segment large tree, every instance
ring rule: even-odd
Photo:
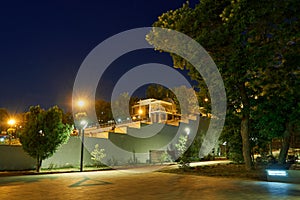
[[[255,108],[256,112],[254,118],[257,132],[262,136],[271,140],[275,138],[283,141],[279,157],[279,163],[284,164],[286,160],[291,138],[291,136],[299,132],[300,116],[300,103],[299,105],[300,93],[299,89],[300,83],[300,44],[300,1],[287,0],[282,2],[276,1],[270,3],[273,10],[267,15],[263,17],[266,19],[257,22],[259,27],[265,32],[265,39],[263,44],[261,40],[251,40],[259,48],[263,45],[268,52],[266,59],[268,61],[264,70],[254,72],[254,74],[260,78],[255,80],[254,89],[259,92],[257,99],[259,102]],[[256,31],[256,37],[264,35],[262,31]],[[255,51],[260,51],[257,47]]]
[[[243,156],[247,170],[251,169],[252,165],[251,155],[250,134],[251,127],[250,124],[252,113],[257,107],[258,99],[271,93],[263,93],[265,86],[265,80],[272,81],[273,71],[269,69],[275,67],[274,59],[280,50],[284,49],[288,42],[295,43],[299,38],[299,1],[288,0],[284,1],[264,1],[260,2],[252,0],[225,0],[221,1],[209,0],[202,0],[194,8],[190,8],[187,2],[182,8],[162,14],[152,26],[174,29],[188,35],[197,41],[207,50],[214,60],[223,78],[226,89],[228,100],[228,112],[238,117],[240,121],[240,130],[242,141]],[[174,67],[184,69],[190,70],[190,76],[198,81],[200,88],[205,91],[205,83],[202,78],[192,65],[177,55],[171,54],[173,59]],[[299,69],[299,65],[295,64],[284,72],[293,73]],[[156,43],[152,41],[160,37],[147,37],[151,44]],[[296,57],[290,58],[286,55],[284,63],[288,60],[292,61]],[[290,25],[284,25],[285,21],[289,21]],[[290,104],[289,110],[294,107]],[[264,73],[268,70],[270,74]],[[282,95],[289,95],[285,93]]]
[[[36,159],[36,169],[38,173],[41,168],[43,160],[53,155],[60,145],[67,141],[72,130],[72,127],[68,124],[63,124],[63,113],[61,109],[56,106],[53,107],[48,110],[44,110],[39,107],[41,106],[34,106],[30,108],[30,109],[25,118],[26,122],[24,124],[20,138],[20,141],[25,152],[26,152],[32,157]]]

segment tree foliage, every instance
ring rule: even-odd
[[[7,110],[4,108],[0,108],[0,131],[3,131],[7,129],[8,127],[8,126],[7,122],[9,118],[9,114]]]
[[[152,98],[156,99],[161,100],[168,98],[171,98],[173,100],[176,98],[173,92],[161,85],[157,84],[152,84],[148,86],[146,90],[146,98]]]
[[[250,137],[262,135],[270,137],[279,136],[284,137],[283,133],[290,132],[295,129],[295,124],[299,123],[299,75],[299,52],[300,32],[299,28],[300,12],[300,0],[270,1],[238,0],[224,0],[220,1],[210,0],[201,0],[194,8],[190,8],[188,2],[178,9],[166,12],[160,16],[152,26],[172,29],[182,32],[193,38],[203,46],[214,60],[223,78],[227,93],[228,113],[235,116],[228,118],[226,123],[236,125],[236,117],[238,117],[242,143],[243,157],[246,165],[246,169],[250,169],[252,165],[251,156],[251,146]],[[182,58],[171,53],[173,59],[174,67],[189,70],[190,77],[197,80],[202,91],[206,91],[203,79],[193,66]],[[224,131],[235,133],[236,129],[226,125]],[[150,37],[153,32],[146,37],[152,45],[157,37]],[[250,133],[256,130],[259,134]]]
[[[179,140],[178,138],[178,143],[175,144],[175,147],[178,153],[179,157],[179,168],[183,168],[184,169],[189,166],[190,160],[188,156],[185,156],[185,153],[188,148],[188,135],[180,135]]]
[[[32,157],[36,159],[36,169],[39,173],[43,160],[52,156],[61,144],[65,143],[67,141],[72,130],[72,128],[69,124],[65,124],[62,122],[63,116],[63,111],[56,106],[53,107],[48,110],[44,110],[39,107],[41,106],[34,106],[29,108],[31,109],[26,114],[26,120],[20,137],[20,141],[25,152],[26,152]]]
[[[100,124],[106,123],[111,120],[113,119],[111,108],[111,104],[105,100],[99,99],[95,101],[95,108],[98,120]]]

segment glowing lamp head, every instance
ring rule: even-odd
[[[85,102],[81,100],[80,100],[77,102],[78,107],[82,108],[83,106],[84,108]]]
[[[83,120],[79,122],[81,123],[79,124],[83,125],[87,124],[87,121]]]
[[[13,125],[17,122],[13,119],[9,119],[11,120],[8,120],[8,124],[12,126]]]

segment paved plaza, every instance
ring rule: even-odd
[[[216,199],[281,199],[300,199],[300,185],[296,184],[269,182],[252,181],[235,179],[207,177],[201,176],[173,174],[158,172],[144,172],[141,169],[139,173],[132,173],[136,170],[111,170],[109,171],[53,174],[39,175],[29,175],[0,177],[0,199],[6,200],[31,199],[41,199],[46,200],[50,199],[57,200],[68,200],[73,199],[80,200],[87,199],[91,200],[102,199],[123,199],[127,200],[142,199]]]

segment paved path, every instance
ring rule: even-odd
[[[46,200],[50,199],[57,200],[70,200],[74,199],[78,200],[115,199],[121,200],[150,199],[158,199],[162,200],[167,199],[207,199],[212,200],[225,199],[273,199],[296,199],[300,199],[300,185],[283,183],[270,182],[248,181],[236,179],[219,178],[188,175],[173,174],[158,172],[132,173],[132,170],[115,170],[109,171],[55,174],[41,175],[32,175],[16,176],[0,177],[0,200],[16,200],[20,199],[25,200],[29,199],[32,200],[39,199]]]

